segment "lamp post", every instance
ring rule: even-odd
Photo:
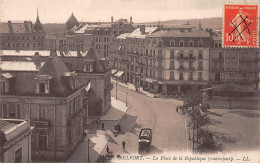
[[[190,121],[188,125],[189,131],[189,140],[191,140],[190,135],[190,126],[191,128]]]
[[[128,104],[127,105],[127,100],[128,92],[126,92],[126,108]]]
[[[90,139],[87,140],[88,146],[88,164],[90,161],[89,150],[90,146],[89,148]]]
[[[116,101],[117,99],[117,85],[118,83],[116,78],[116,80]]]

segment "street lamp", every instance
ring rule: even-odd
[[[127,100],[128,92],[126,92],[126,108],[128,104],[127,105]]]
[[[191,125],[190,121],[188,125],[189,131],[189,140],[191,140],[190,135],[190,129]]]
[[[88,146],[88,164],[90,161],[89,150],[90,146],[89,148],[90,139],[87,140]]]
[[[116,80],[116,101],[117,99],[117,85],[118,83],[116,78]]]

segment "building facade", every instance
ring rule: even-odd
[[[85,114],[85,111],[83,107],[83,92],[86,86],[76,81],[76,74],[69,71],[66,66],[58,56],[53,51],[50,56],[43,62],[37,60],[28,62],[24,61],[3,61],[0,66],[1,100],[1,105],[0,110],[1,114],[1,118],[15,119],[30,119],[31,125],[35,127],[35,128],[32,134],[32,156],[33,160],[51,160],[53,161],[64,160],[69,156],[79,143],[81,141],[83,134],[83,118]]]
[[[86,83],[91,82],[91,87],[92,95],[90,98],[91,102],[90,103],[91,105],[89,109],[89,114],[93,116],[98,116],[105,113],[109,108],[111,104],[111,92],[112,88],[111,79],[111,70],[108,64],[106,59],[100,59],[98,53],[93,44],[89,50],[85,52],[79,51],[57,51],[57,55],[63,62],[71,72],[75,71],[77,74],[76,76],[79,82]],[[26,63],[30,62],[31,63],[39,64],[48,60],[51,51],[20,51],[18,52],[14,50],[2,50],[0,53],[0,57],[3,62],[8,61],[15,62],[13,61],[18,61]],[[85,65],[89,65],[93,67],[87,67]]]
[[[12,119],[0,119],[0,152],[1,150],[0,157],[0,162],[3,163],[29,163],[32,161],[31,152],[31,138],[33,127],[30,127],[30,123],[28,120]]]
[[[37,12],[37,16],[35,24],[34,25],[31,21],[17,22],[13,22],[9,21],[6,23],[1,23],[0,26],[0,49],[3,50],[42,50],[46,49],[45,38],[45,32],[42,26]]]

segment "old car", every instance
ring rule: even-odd
[[[149,152],[151,148],[152,140],[152,129],[148,128],[145,128],[141,129],[141,130],[139,134],[139,153],[143,152],[144,151]]]

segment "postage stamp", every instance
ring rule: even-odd
[[[255,48],[258,47],[258,5],[241,5],[227,4],[225,5],[224,6],[224,15],[223,20],[224,18],[223,25],[223,46],[226,47],[251,47]]]

